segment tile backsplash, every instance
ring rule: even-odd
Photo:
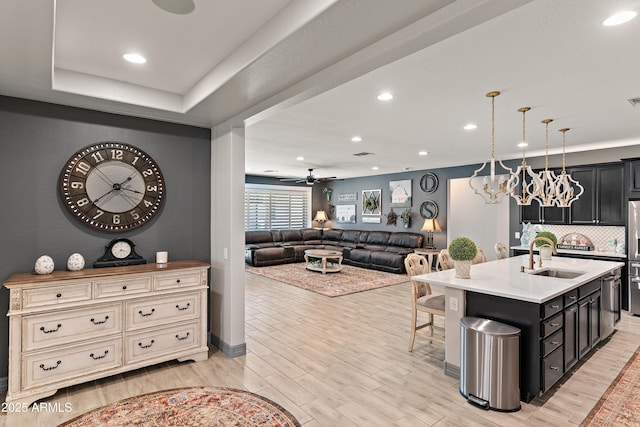
[[[566,234],[575,233],[579,233],[584,235],[590,239],[594,245],[597,251],[606,252],[616,252],[615,245],[611,247],[610,242],[615,241],[617,245],[622,245],[626,254],[625,227],[615,226],[595,226],[563,225],[553,225],[539,224],[540,230],[549,231],[555,234],[559,240]]]

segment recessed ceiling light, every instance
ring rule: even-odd
[[[142,64],[146,63],[146,58],[139,54],[135,53],[128,53],[123,55],[123,57],[126,61],[137,64]]]
[[[361,142],[362,140],[363,139],[359,136],[355,136],[351,138],[351,141],[354,142]]]
[[[429,152],[428,151],[424,151],[424,150],[417,153],[421,156],[425,156],[429,154]]]
[[[528,146],[528,143],[526,141],[522,141],[517,144],[518,147],[523,148]]]
[[[464,128],[466,130],[472,130],[477,129],[477,125],[475,124],[470,123],[470,124],[465,125]]]
[[[393,95],[391,93],[387,92],[383,92],[377,96],[377,99],[381,101],[388,101],[392,99],[393,99]]]
[[[160,8],[168,12],[176,14],[189,14],[195,9],[195,5],[193,0],[153,0],[153,3],[157,5]]]
[[[610,16],[605,20],[603,21],[602,25],[607,26],[614,26],[622,24],[627,22],[631,20],[637,16],[637,12],[633,11],[623,11],[614,14]]]
[[[373,165],[372,170],[379,170],[379,167],[378,166],[374,166]]]
[[[299,156],[295,158],[297,159],[295,160],[302,161],[304,160],[304,157],[302,156]]]

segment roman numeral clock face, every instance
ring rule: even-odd
[[[93,228],[110,232],[119,232],[133,229],[143,225],[159,212],[165,197],[164,179],[159,168],[153,159],[143,151],[131,145],[113,142],[105,142],[88,146],[80,150],[69,159],[62,171],[59,182],[59,189],[64,204],[76,218]]]

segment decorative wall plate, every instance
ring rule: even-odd
[[[429,194],[434,192],[437,190],[439,183],[437,176],[434,173],[428,172],[421,177],[420,182],[420,187],[423,192]]]
[[[439,209],[437,204],[435,201],[428,199],[421,204],[420,209],[420,215],[425,219],[435,219],[439,213]]]

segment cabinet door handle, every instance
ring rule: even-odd
[[[138,343],[139,347],[143,348],[144,349],[149,348],[153,345],[155,341],[152,339],[148,345],[144,345],[140,342]]]
[[[141,309],[139,312],[139,316],[140,315],[144,317],[147,317],[152,315],[155,311],[155,310],[153,307],[151,311],[147,313],[143,313]]]
[[[557,327],[561,326],[560,324],[556,323],[552,323],[554,322],[550,323],[550,326],[553,327]]]
[[[55,329],[52,329],[46,330],[44,326],[40,327],[40,329],[43,333],[47,334],[56,332],[61,328],[62,324],[59,323]]]
[[[188,309],[190,307],[190,303],[186,303],[188,304],[184,307],[180,307],[177,303],[176,307],[179,311],[183,311]]]
[[[40,368],[45,371],[50,371],[55,369],[61,364],[61,360],[58,360],[56,363],[56,365],[49,367],[45,367],[45,365],[44,364],[40,364]]]
[[[558,371],[559,369],[559,367],[551,365],[549,368],[552,370],[554,370]]]
[[[95,318],[91,318],[90,320],[94,325],[98,325],[106,323],[110,316],[106,315],[103,321],[95,321]]]
[[[103,355],[101,356],[94,356],[94,353],[92,353],[91,352],[90,357],[95,360],[99,360],[105,358],[108,353],[108,350],[105,350]]]
[[[190,334],[188,331],[184,337],[181,337],[177,334],[175,335],[176,339],[180,340],[184,340],[188,338]]]

